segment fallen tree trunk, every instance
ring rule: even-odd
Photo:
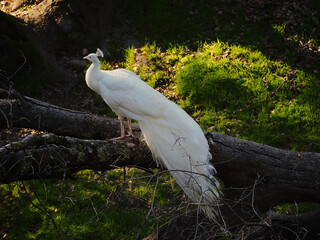
[[[14,126],[14,127],[27,128],[52,132],[58,135],[68,136],[86,139],[108,139],[114,137],[120,136],[119,121],[113,118],[103,117],[93,114],[66,109],[55,105],[50,104],[25,96],[10,95],[5,91],[0,92],[0,97],[2,94],[2,99],[0,99],[0,128],[8,128]],[[139,132],[140,130],[137,124],[133,124],[133,132]],[[15,97],[12,99],[9,97]]]
[[[255,192],[254,201],[255,205],[259,210],[264,211],[268,210],[272,206],[278,204],[295,201],[300,202],[320,202],[320,153],[302,152],[295,152],[283,150],[262,144],[235,138],[221,134],[212,132],[206,134],[209,143],[215,166],[221,179],[223,179],[225,186],[229,187],[231,193],[226,192],[226,195],[235,194],[237,188],[243,188],[251,185]]]
[[[55,134],[40,134],[30,135],[14,142],[6,142],[0,149],[0,183],[7,183],[17,180],[22,180],[70,176],[83,169],[91,169],[103,171],[124,166],[133,166],[145,168],[155,167],[150,151],[144,142],[128,139],[117,141],[103,139],[119,136],[119,124],[118,120],[65,109],[26,97],[17,97],[13,99],[0,99],[0,128],[25,127],[48,131]],[[218,172],[218,176],[225,184],[223,191],[224,195],[221,207],[221,221],[232,230],[232,226],[250,227],[250,231],[246,231],[246,238],[251,239],[265,235],[271,236],[275,228],[280,225],[288,229],[289,234],[305,228],[317,234],[320,217],[319,211],[309,215],[290,216],[286,218],[267,212],[276,204],[299,202],[320,202],[320,153],[291,152],[260,144],[231,137],[223,134],[208,132],[206,134],[213,157],[213,162]],[[174,234],[174,229],[170,231],[170,223],[163,227],[166,233],[170,232]],[[135,124],[135,135],[140,134],[138,126]],[[194,221],[199,223],[198,216],[191,216]],[[186,219],[178,219],[181,223]],[[161,227],[157,236],[161,235]]]
[[[261,217],[259,221],[246,219],[246,223],[237,225],[229,225],[229,230],[237,233],[233,234],[228,232],[219,231],[219,226],[212,227],[213,224],[204,219],[200,218],[194,213],[178,217],[163,225],[154,233],[143,239],[144,240],[173,239],[233,239],[240,240],[247,239],[245,240],[268,239],[318,239],[319,233],[320,212],[316,211],[309,213],[294,215],[283,215],[277,214],[270,210],[265,216]]]
[[[300,153],[282,150],[265,145],[238,139],[223,134],[208,132],[206,134],[213,157],[213,162],[218,172],[218,177],[222,179],[225,185],[225,196],[231,199],[237,198],[246,191],[255,191],[254,202],[258,210],[265,211],[274,205],[289,202],[320,202],[320,154],[304,152]],[[115,167],[132,166],[148,167],[153,166],[152,156],[147,147],[144,143],[130,139],[120,141],[106,140],[87,140],[50,134],[43,135],[30,135],[19,141],[8,144],[0,148],[0,183],[7,183],[11,181],[53,177],[64,170],[73,173],[85,168],[97,170],[108,170]],[[100,127],[98,122],[96,128]]]
[[[42,179],[47,178],[60,178],[66,175],[70,176],[84,169],[89,169],[103,171],[114,169],[118,167],[129,166],[135,166],[147,168],[154,167],[152,160],[152,156],[144,142],[141,143],[133,141],[93,140],[86,140],[69,137],[58,136],[53,134],[47,134],[43,135],[37,134],[32,134],[17,142],[10,143],[0,148],[0,184],[7,183],[18,180]]]

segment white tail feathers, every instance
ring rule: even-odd
[[[199,204],[204,212],[209,218],[214,219],[217,214],[216,208],[218,203],[219,195],[219,184],[213,175],[217,172],[210,163],[211,157],[207,141],[200,127],[192,118],[185,114],[181,122],[168,119],[155,119],[143,121],[139,120],[139,124],[145,139],[155,158],[158,164],[164,165],[170,172],[176,181],[190,199],[194,202]]]
[[[96,55],[99,57],[104,57],[104,55],[102,51],[98,48],[97,47]]]

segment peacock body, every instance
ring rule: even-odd
[[[215,207],[219,198],[219,184],[214,177],[215,169],[210,162],[212,157],[209,151],[208,143],[200,127],[184,110],[140,79],[140,77],[134,73],[125,69],[119,69],[108,71],[100,70],[100,63],[98,57],[104,54],[98,49],[96,54],[92,53],[84,58],[92,62],[86,73],[86,82],[89,87],[96,92],[101,95],[104,100],[119,117],[120,121],[125,117],[130,121],[134,119],[138,121],[145,140],[152,152],[155,159],[159,165],[164,166],[168,169],[176,181],[190,199],[195,202],[201,204],[201,208],[210,218],[214,218],[215,214]]]

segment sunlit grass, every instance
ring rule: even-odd
[[[165,51],[160,51],[160,47],[147,44],[137,52],[148,60],[147,65],[141,65],[137,62],[127,61],[141,78],[154,87],[159,87],[170,98],[178,103],[192,115],[197,120],[204,130],[216,131],[249,140],[260,142],[285,149],[309,151],[310,143],[313,151],[320,150],[319,137],[320,127],[316,120],[320,118],[319,103],[318,79],[316,75],[291,67],[284,62],[272,60],[259,51],[238,45],[231,45],[220,41],[201,44],[196,52],[192,52],[185,46],[174,45]]]
[[[124,55],[126,60],[126,67],[127,69],[132,71],[133,69],[131,68],[135,61],[135,48],[133,46],[129,46],[131,47],[126,48]],[[106,69],[106,67],[103,67],[103,69]]]

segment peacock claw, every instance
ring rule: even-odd
[[[122,140],[126,138],[132,138],[137,141],[138,140],[140,139],[132,134],[128,134],[128,135],[117,137],[109,139],[114,141],[117,140]]]
[[[138,141],[139,139],[139,137],[137,137],[132,134],[129,134],[124,137],[129,138],[133,138],[133,140]]]
[[[114,141],[117,140],[121,140],[126,138],[126,136],[121,136],[119,137],[118,137],[113,138],[109,139]]]

